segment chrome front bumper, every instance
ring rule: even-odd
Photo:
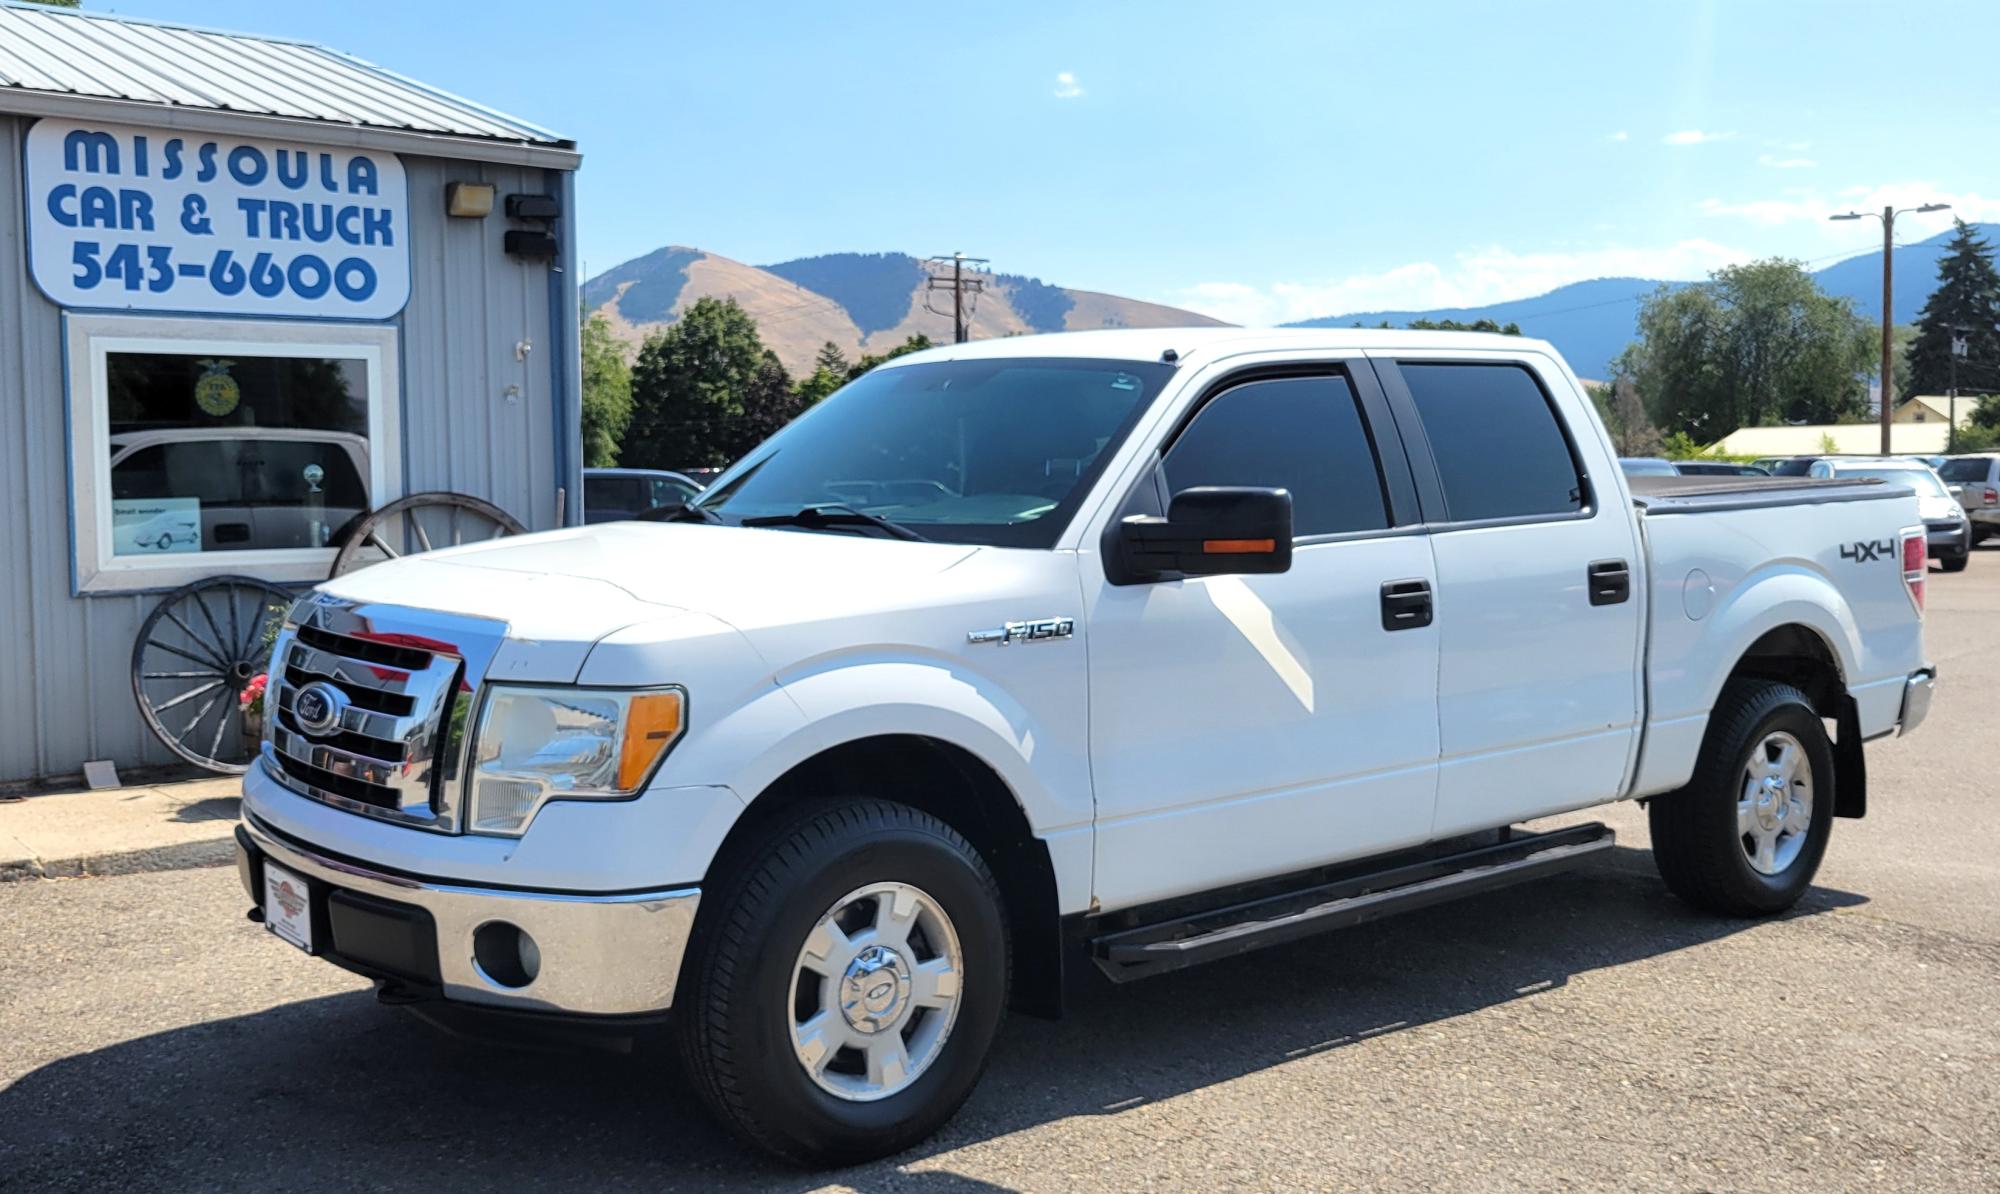
[[[1934,696],[1936,681],[1936,668],[1925,668],[1911,674],[1906,681],[1899,723],[1900,733],[1907,734],[1914,730],[1926,718]]]
[[[386,911],[421,923],[425,914],[434,929],[437,978],[445,999],[523,1010],[594,1015],[627,1015],[662,1011],[671,1005],[683,955],[694,925],[700,892],[696,888],[614,895],[594,895],[468,887],[384,872],[324,856],[283,838],[248,814],[238,833],[238,869],[253,902],[261,903],[263,858],[312,881],[315,925],[327,924],[326,902],[333,893],[347,892],[391,906]],[[524,983],[509,986],[488,974],[475,956],[474,932],[496,922],[514,927],[532,938],[539,953],[538,973]],[[315,931],[315,951],[365,973],[384,968],[367,957],[365,948],[345,947],[335,926],[323,941]]]

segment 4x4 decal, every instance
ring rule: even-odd
[[[1886,558],[1896,558],[1896,543],[1892,540],[1880,540],[1878,541],[1858,541],[1850,545],[1842,545],[1839,553],[1841,558],[1858,562],[1865,562]]]

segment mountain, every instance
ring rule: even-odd
[[[1420,318],[1469,322],[1483,318],[1518,323],[1525,334],[1552,342],[1582,377],[1606,377],[1609,361],[1635,337],[1639,300],[1662,285],[1660,281],[1632,278],[1608,278],[1570,284],[1538,296],[1475,307],[1409,311],[1370,311],[1322,317],[1286,325],[1308,327],[1375,326],[1385,321],[1396,327]],[[1898,324],[1912,323],[1937,282],[1937,267],[1952,233],[1947,231],[1924,241],[1896,247],[1893,264],[1895,281],[1894,318]],[[1865,319],[1880,321],[1882,253],[1878,251],[1842,260],[1814,272],[1817,283],[1829,293],[1850,298]],[[1984,235],[2000,234],[2000,225],[1978,225]]]
[[[584,309],[605,316],[619,340],[636,347],[650,331],[669,325],[700,297],[735,298],[757,322],[763,340],[794,374],[808,372],[821,345],[831,340],[851,359],[870,352],[883,352],[920,333],[944,342],[952,335],[951,318],[925,309],[926,296],[941,310],[949,311],[950,292],[927,293],[928,270],[919,259],[898,253],[841,253],[797,259],[758,268],[693,247],[667,246],[607,270],[583,284]],[[1223,326],[1222,321],[1179,309],[1103,293],[1065,288],[1018,274],[972,274],[985,285],[973,308],[969,331],[976,340],[1027,333],[1119,327]]]

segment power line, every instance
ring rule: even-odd
[[[964,343],[969,339],[968,328],[979,295],[984,291],[985,279],[966,276],[966,266],[973,266],[976,272],[990,265],[990,259],[967,257],[963,252],[930,257],[926,263],[930,271],[926,281],[924,304],[927,310],[941,316],[948,314],[932,305],[932,294],[945,290],[952,291],[952,308],[950,315],[953,321],[955,343]],[[949,274],[940,272],[949,265]]]

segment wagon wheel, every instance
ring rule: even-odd
[[[177,756],[212,771],[242,774],[258,749],[255,727],[246,728],[241,702],[243,692],[268,666],[273,641],[293,598],[286,590],[246,576],[221,576],[201,580],[167,594],[143,622],[133,649],[131,672],[134,697],[146,725]]]
[[[390,558],[526,532],[525,526],[497,506],[477,497],[447,492],[428,492],[409,495],[364,515],[342,528],[336,540],[340,547],[328,578],[334,578]]]

